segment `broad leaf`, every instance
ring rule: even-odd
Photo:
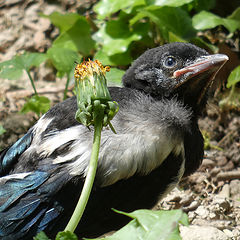
[[[69,73],[73,68],[75,64],[75,61],[78,61],[80,57],[77,53],[78,52],[68,49],[59,47],[58,44],[55,44],[54,46],[49,49],[48,49],[47,53],[49,58],[52,62],[53,64],[60,74]]]
[[[44,232],[41,232],[37,234],[33,239],[36,240],[50,240]]]
[[[111,56],[108,56],[107,53],[103,52],[103,50],[101,49],[98,51],[97,51],[94,57],[94,59],[98,59],[103,65],[109,65],[113,66],[126,65],[130,64],[133,60],[130,54],[130,52],[129,50],[123,53],[116,54]]]
[[[0,63],[0,78],[6,79],[13,80],[19,79],[22,75],[23,73],[23,69],[16,66],[15,61],[13,58],[12,60],[10,60],[3,62]]]
[[[109,16],[114,13],[115,13],[120,10],[126,10],[131,11],[133,7],[140,5],[145,5],[145,1],[143,0],[123,0],[119,1],[113,0],[100,0],[94,7],[94,11],[97,12],[98,16],[98,19],[103,19],[108,16]]]
[[[192,38],[195,34],[196,33],[193,27],[192,26],[192,22],[190,16],[185,11],[180,8],[170,7],[161,7],[153,6],[141,10],[134,18],[130,20],[130,24],[132,25],[134,24],[141,19],[147,17],[157,25],[161,32],[161,34],[165,41],[169,41],[169,32],[171,32],[175,35],[181,38],[186,39]]]
[[[49,19],[52,23],[54,25],[59,28],[60,32],[62,33],[66,31],[72,27],[75,23],[75,22],[81,18],[82,18],[79,14],[75,13],[70,13],[62,14],[58,12],[53,12],[52,14],[48,15],[41,14],[41,16]]]
[[[59,232],[56,237],[56,240],[78,240],[77,235],[69,231],[64,232],[66,231],[62,232]]]
[[[122,85],[122,76],[124,75],[125,71],[115,68],[111,68],[111,70],[110,71],[106,73],[106,76],[108,83],[111,83],[109,84],[114,83],[116,86],[116,84],[118,85]]]
[[[227,83],[227,88],[229,88],[238,83],[239,81],[240,83],[240,66],[239,66],[235,68],[231,73],[228,78]]]
[[[131,213],[127,213],[119,212],[120,213],[128,216],[134,219],[131,222],[115,233],[111,236],[105,238],[101,238],[101,240],[137,240],[141,239],[148,240],[182,240],[179,231],[179,223],[184,225],[188,225],[187,215],[180,210],[163,211],[163,210],[159,211],[143,210],[138,210]]]
[[[20,55],[16,55],[13,59],[3,62],[0,63],[0,77],[2,78],[6,78],[11,80],[15,80],[20,78],[22,76],[23,70],[29,71],[31,67],[36,66],[36,67],[40,65],[41,63],[47,59],[47,58],[46,54],[40,53],[31,53],[25,52],[24,54]]]
[[[78,20],[69,29],[63,33],[53,42],[53,46],[56,46],[60,48],[64,48],[79,52],[83,55],[86,56],[90,55],[92,49],[93,51],[94,47],[94,42],[91,37],[90,31],[90,27],[88,23],[85,18],[80,16]]]
[[[123,23],[120,21],[109,21],[108,23],[103,25],[98,32],[94,35],[94,39],[99,43],[101,43],[102,47],[102,51],[107,55],[113,55],[126,52],[130,44],[134,41],[140,40],[141,39],[141,35],[133,32],[129,32],[128,25]],[[118,30],[121,34],[117,34]]]
[[[183,4],[187,4],[193,2],[193,0],[146,0],[147,5],[163,6],[179,7],[185,5]]]
[[[193,26],[198,30],[204,30],[213,28],[217,26],[222,25],[230,31],[228,32],[233,32],[237,29],[240,29],[240,21],[234,19],[222,18],[212,13],[204,11],[199,12],[201,13],[196,14],[193,18]]]
[[[216,4],[216,0],[196,0],[192,1],[189,5],[188,3],[188,8],[190,5],[189,13],[192,8],[196,10],[195,11],[199,12],[205,10],[207,11],[214,8]]]
[[[21,111],[22,113],[26,113],[31,111],[35,113],[39,116],[42,114],[46,113],[49,110],[50,106],[50,100],[47,98],[48,97],[35,95],[29,99],[28,100],[24,105]]]
[[[196,37],[191,39],[191,43],[192,43],[202,48],[207,49],[212,52],[214,53],[218,53],[219,52],[219,48],[216,46],[205,41],[201,38],[200,37]]]
[[[240,21],[240,7],[238,7],[229,17],[228,15],[228,19],[234,19]]]
[[[168,35],[169,38],[169,42],[185,42],[187,41],[182,38],[171,32],[170,31]]]

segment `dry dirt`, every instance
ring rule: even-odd
[[[217,103],[217,98],[209,105],[204,117],[200,121],[201,130],[210,135],[210,143],[211,147],[206,151],[202,166],[197,172],[182,181],[178,189],[176,189],[157,205],[155,209],[172,209],[181,208],[188,213],[191,224],[203,226],[211,226],[222,231],[226,239],[240,239],[240,113],[232,111],[221,113]],[[39,17],[40,12],[50,15],[53,11],[66,12],[71,12],[84,7],[89,8],[90,3],[87,1],[76,3],[76,1],[59,1],[57,5],[54,1],[31,1],[9,0],[0,2],[0,62],[7,60],[16,54],[24,50],[31,51],[44,52],[50,46],[52,41],[58,35],[58,30],[51,25],[49,20]],[[14,142],[26,132],[27,130],[37,119],[36,115],[31,113],[24,115],[18,113],[25,101],[25,97],[30,97],[33,93],[30,83],[24,74],[21,79],[17,81],[11,81],[4,79],[0,79],[0,124],[6,129],[6,133],[0,136],[0,149],[5,147]],[[37,69],[33,69],[31,73],[33,74],[39,93],[44,95],[50,98],[53,104],[62,100],[65,80],[56,78],[54,70],[43,64]],[[198,239],[211,239],[206,236]]]

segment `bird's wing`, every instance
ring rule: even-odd
[[[46,188],[50,188],[47,182],[50,178],[50,174],[43,171],[34,171],[36,172],[31,172],[15,174],[10,175],[0,178],[0,239],[18,239],[26,235],[32,231],[35,233],[44,230],[48,225],[48,223],[56,219],[62,211],[61,206],[56,202],[49,203],[46,197]],[[53,188],[50,194],[54,194],[54,190]]]
[[[11,167],[15,164],[19,157],[30,145],[31,144],[33,135],[32,130],[29,130],[27,134],[26,134],[21,138],[14,144],[10,147],[1,151],[0,154],[0,176],[2,176],[6,174]]]

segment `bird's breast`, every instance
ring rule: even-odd
[[[103,134],[102,141],[103,143],[101,147],[99,159],[98,174],[102,186],[110,185],[121,179],[126,179],[136,174],[139,175],[147,175],[153,170],[160,166],[170,153],[177,155],[181,155],[184,151],[182,135],[172,133],[168,128],[162,127],[153,128],[149,127],[143,130],[140,126],[136,126],[137,129],[124,133],[112,134],[111,139],[105,134]]]

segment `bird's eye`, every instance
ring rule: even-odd
[[[167,57],[164,62],[165,67],[171,68],[175,66],[177,63],[176,59],[175,58],[171,56],[172,57]]]

